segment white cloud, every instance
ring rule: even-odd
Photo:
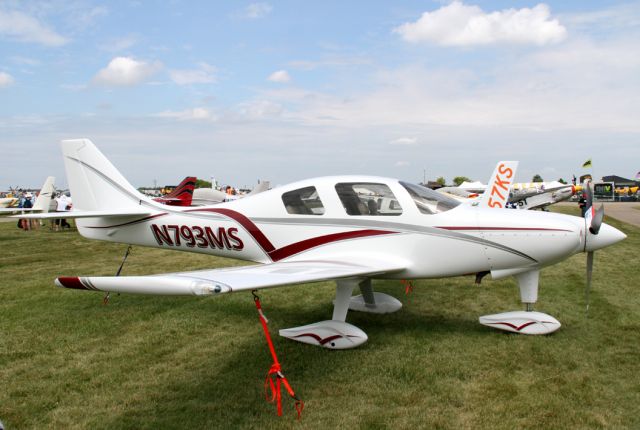
[[[261,18],[269,14],[273,9],[271,5],[263,2],[253,3],[247,6],[244,10],[244,18],[255,19]]]
[[[169,70],[169,74],[174,83],[178,85],[186,85],[210,83],[214,83],[217,81],[215,74],[216,68],[206,63],[200,63],[198,69]]]
[[[389,144],[394,145],[413,145],[417,143],[417,139],[416,138],[402,137],[393,140],[389,142]]]
[[[272,82],[280,83],[284,83],[288,82],[292,79],[291,78],[289,74],[286,70],[279,70],[277,71],[272,73],[267,79]]]
[[[57,33],[33,17],[19,11],[12,11],[0,10],[0,34],[12,39],[22,42],[35,43],[47,46],[61,46],[67,43],[68,39]]]
[[[406,41],[413,43],[429,42],[446,46],[460,46],[485,45],[499,43],[511,43],[543,45],[557,43],[565,39],[567,34],[566,29],[555,19],[550,19],[550,10],[546,4],[539,4],[532,8],[510,9],[488,13],[476,6],[469,6],[459,1],[455,1],[432,12],[426,12],[415,22],[405,23],[394,29]]]
[[[116,57],[110,61],[107,67],[99,71],[93,80],[93,83],[110,86],[132,86],[143,82],[160,70],[163,66],[158,62],[149,63],[142,61],[138,61],[130,57]]]
[[[14,78],[9,74],[5,72],[0,72],[0,88],[6,87],[12,85],[14,82]]]
[[[411,164],[407,161],[397,161],[394,166],[397,167],[405,167],[410,165]]]
[[[192,120],[209,121],[213,121],[217,120],[217,116],[213,112],[206,108],[198,107],[194,108],[181,111],[166,111],[159,113],[153,116],[164,118],[171,118],[181,120]]]

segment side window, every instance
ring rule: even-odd
[[[344,208],[348,215],[361,216],[396,216],[402,214],[402,209],[396,198],[387,185],[376,183],[338,183],[335,187],[337,193]]]
[[[311,186],[287,192],[282,195],[282,200],[288,213],[291,214],[314,215],[320,215],[324,214],[324,207],[318,195],[315,187]]]

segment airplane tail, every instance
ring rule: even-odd
[[[34,211],[40,211],[44,213],[48,212],[51,202],[53,198],[54,189],[55,177],[49,175],[45,181],[41,189],[33,207]]]
[[[480,200],[479,206],[482,206],[492,208],[505,208],[509,197],[511,186],[513,185],[515,175],[518,165],[518,161],[501,161],[498,162],[494,171]]]
[[[142,201],[149,201],[150,199],[139,192],[130,184],[89,139],[75,139],[73,140],[63,140],[61,144],[67,178],[73,200],[74,211],[108,211],[134,209],[139,208]]]
[[[195,177],[186,177],[172,192],[160,197],[154,199],[155,201],[172,206],[191,206],[193,198],[193,194],[197,178]]]
[[[251,192],[246,195],[248,196],[258,194],[260,193],[268,190],[270,186],[270,181],[260,181],[254,188]]]

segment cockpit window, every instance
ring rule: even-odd
[[[321,215],[325,212],[324,207],[314,186],[311,186],[287,192],[282,195],[282,200],[288,213],[290,214],[309,215]]]
[[[387,185],[376,183],[337,183],[335,188],[344,208],[348,215],[361,216],[396,216],[402,214],[402,208],[394,195]]]
[[[421,213],[426,214],[434,214],[447,211],[459,205],[459,202],[438,192],[425,187],[400,181],[400,183],[409,193]]]

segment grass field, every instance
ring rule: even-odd
[[[7,429],[52,428],[348,428],[537,429],[640,428],[640,306],[637,259],[640,240],[640,229],[608,220],[629,235],[626,241],[597,253],[590,313],[585,317],[584,287],[585,255],[579,255],[542,271],[538,310],[554,315],[564,326],[555,334],[542,337],[511,335],[478,325],[478,315],[522,309],[514,280],[486,281],[478,288],[471,278],[417,281],[414,293],[406,296],[400,282],[375,282],[376,289],[397,296],[405,305],[399,313],[380,316],[351,312],[347,320],[367,332],[370,341],[355,350],[331,351],[286,340],[275,335],[278,329],[330,319],[334,286],[328,282],[263,291],[260,295],[285,373],[306,404],[302,420],[297,422],[291,401],[284,399],[284,417],[276,417],[274,407],[263,400],[262,383],[271,362],[250,293],[211,298],[176,298],[126,295],[114,296],[106,307],[99,293],[54,288],[53,279],[60,275],[110,275],[116,272],[126,246],[82,239],[76,232],[20,231],[11,223],[0,223],[0,419]],[[135,247],[122,274],[138,274],[226,266],[238,262],[190,254]]]

